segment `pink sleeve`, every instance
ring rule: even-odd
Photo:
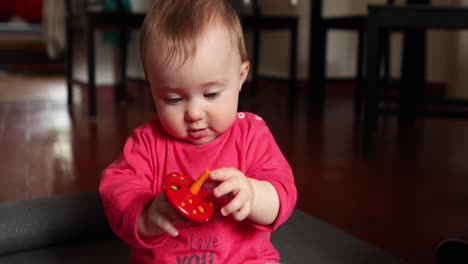
[[[154,149],[155,140],[153,136],[143,129],[150,129],[149,125],[136,130],[127,141],[120,157],[104,170],[102,174],[100,186],[100,193],[106,215],[114,233],[127,243],[132,246],[143,248],[150,248],[162,242],[168,235],[155,236],[150,239],[144,239],[139,236],[137,229],[138,218],[144,209],[150,205],[156,195],[154,191],[153,185],[155,181],[152,149]]]
[[[257,228],[270,231],[274,230],[287,220],[294,210],[297,198],[297,192],[291,167],[282,153],[270,131],[264,121],[258,120],[258,125],[253,127],[251,133],[247,156],[247,162],[250,164],[247,169],[246,174],[249,177],[270,182],[276,189],[280,202],[280,206],[277,218],[273,224],[268,226],[258,225],[254,224]]]

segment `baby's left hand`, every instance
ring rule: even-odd
[[[228,195],[232,195],[233,199],[221,209],[221,215],[226,216],[232,214],[235,220],[242,221],[248,217],[252,211],[255,194],[255,191],[251,180],[240,171],[234,168],[222,168],[211,171],[210,175],[210,179],[214,181],[221,182],[213,190],[213,195],[218,198]]]

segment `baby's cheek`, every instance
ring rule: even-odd
[[[169,119],[160,117],[160,120],[163,127],[169,134],[177,138],[179,138],[184,137],[183,132],[183,126],[182,124],[178,124],[174,119],[168,118]]]

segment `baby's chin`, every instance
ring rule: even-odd
[[[180,140],[190,143],[194,145],[199,145],[208,143],[214,140],[222,134],[217,131],[210,129],[210,130],[206,136],[199,136],[201,135],[193,136],[188,135],[190,134],[185,133],[182,131],[177,131],[181,133],[173,133],[169,132],[172,136]]]
[[[197,145],[205,144],[210,142],[216,139],[218,137],[209,137],[205,138],[199,139],[194,139],[188,138],[190,139],[186,139],[184,140],[192,144]]]

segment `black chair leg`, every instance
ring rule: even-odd
[[[95,117],[97,113],[96,108],[96,94],[95,71],[95,59],[94,30],[91,24],[92,23],[88,23],[88,31],[87,29],[88,34],[87,38],[88,58],[88,99],[89,97],[88,108],[89,108],[88,113],[89,117],[91,118]]]
[[[66,49],[66,68],[67,66],[66,71],[67,93],[67,103],[69,107],[73,105],[73,53],[74,49],[73,44],[73,33],[67,21],[66,34],[66,40],[67,44]]]
[[[424,96],[426,74],[425,70],[426,60],[426,36],[424,30],[415,29],[405,30],[404,43],[404,51],[401,78],[402,78],[400,92],[400,103],[401,109],[400,124],[405,125],[412,125],[415,123],[417,112],[421,109]]]
[[[119,72],[118,82],[116,86],[115,87],[115,95],[116,103],[120,105],[124,105],[126,100],[126,79],[127,57],[127,52],[128,36],[128,32],[123,30],[119,32],[119,55],[120,59]]]
[[[326,52],[326,32],[320,29],[321,32],[317,32],[310,41],[318,43],[311,45],[315,46],[311,48],[310,65],[309,69],[310,89],[310,101],[314,104],[319,105],[323,105],[325,102],[325,98],[326,72],[325,68]]]
[[[260,43],[260,34],[259,30],[255,29],[253,33],[253,58],[252,79],[252,84],[250,87],[250,94],[252,98],[256,97],[258,81],[258,73],[259,63]]]
[[[367,153],[372,151],[373,135],[377,127],[378,107],[378,97],[377,88],[379,71],[378,62],[379,61],[378,54],[378,47],[379,33],[370,16],[367,31],[367,57],[366,70],[367,80],[365,94],[365,100],[364,118],[362,138],[363,146],[363,152]]]
[[[289,105],[288,103],[289,114],[292,115],[294,114],[295,106],[296,106],[297,82],[297,60],[296,62],[297,54],[297,23],[292,29],[291,27],[290,38],[290,43],[289,76]]]
[[[382,86],[383,88],[383,94],[387,94],[391,79],[390,66],[390,32],[387,30],[382,30],[382,32],[380,40],[380,46],[382,47],[381,54],[380,56],[382,60],[382,64],[384,73]]]
[[[365,46],[365,37],[364,30],[359,30],[358,35],[358,41],[357,64],[357,73],[356,71],[357,80],[355,89],[354,100],[354,114],[355,118],[359,118],[361,114],[362,110],[362,106],[363,88],[365,84],[364,81],[364,61],[363,57]]]
[[[325,60],[326,33],[320,21],[321,17],[322,1],[314,1],[318,3],[311,5],[310,13],[311,15],[310,23],[309,50],[309,70],[308,74],[309,84],[309,101],[313,107],[313,110],[317,110],[318,105],[320,111],[325,101]]]
[[[357,74],[356,72],[357,79],[357,83],[354,98],[354,113],[356,118],[359,118],[361,114],[363,102],[362,102],[364,86],[365,86],[364,79],[364,56],[366,39],[365,34],[363,29],[358,32],[358,47]],[[389,41],[389,36],[388,32],[384,32],[386,33],[380,34],[378,49],[378,59],[379,63],[377,65],[378,69],[380,69],[380,62],[382,62],[384,71],[384,76],[382,80],[378,78],[378,89],[383,90],[383,94],[386,94],[388,86],[390,82],[390,65],[389,56],[390,52]],[[379,76],[380,76],[380,71],[378,72]],[[379,89],[382,87],[384,89]]]

